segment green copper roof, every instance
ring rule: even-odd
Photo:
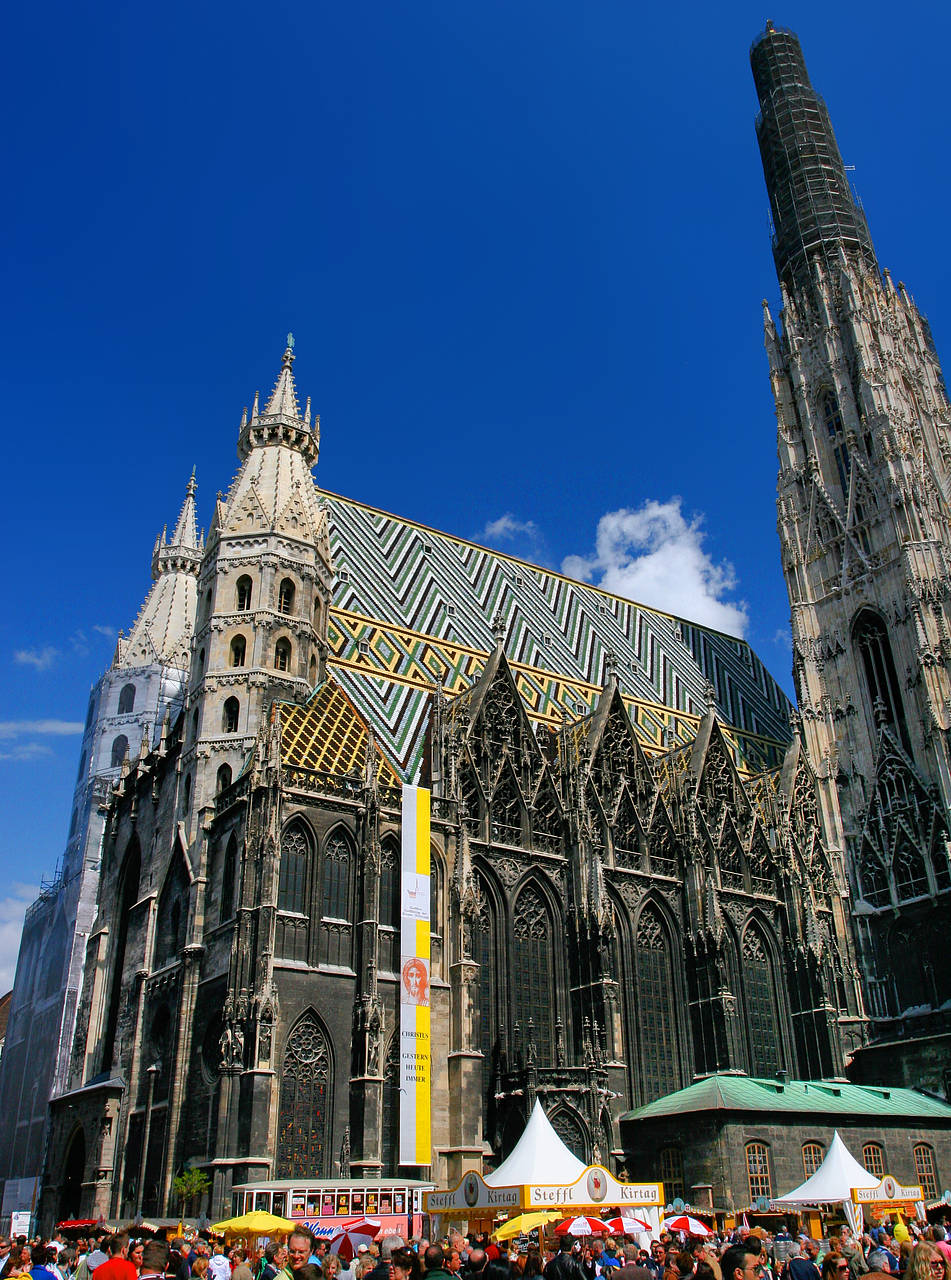
[[[858,1115],[887,1118],[912,1117],[924,1120],[951,1120],[951,1106],[911,1088],[860,1085],[836,1081],[807,1081],[752,1078],[744,1075],[717,1074],[700,1079],[686,1088],[662,1097],[622,1115],[621,1119],[627,1121],[643,1120],[712,1110],[781,1113],[822,1113],[830,1115]]]

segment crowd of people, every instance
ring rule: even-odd
[[[784,1227],[772,1235],[756,1227],[694,1239],[663,1233],[647,1247],[629,1238],[595,1237],[583,1242],[565,1234],[551,1252],[533,1244],[501,1244],[484,1234],[452,1233],[439,1241],[414,1240],[388,1235],[379,1243],[365,1243],[346,1261],[305,1228],[250,1252],[242,1245],[182,1239],[137,1239],[115,1234],[99,1242],[80,1239],[71,1243],[58,1234],[51,1240],[0,1237],[0,1280],[536,1280],[764,1280],[879,1280],[886,1276],[907,1280],[951,1280],[951,1237],[942,1226],[898,1223],[855,1236],[845,1226],[820,1243],[804,1235],[794,1238]]]

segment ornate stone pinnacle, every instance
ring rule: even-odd
[[[492,632],[497,645],[501,646],[504,642],[507,628],[504,616],[500,610],[497,610],[492,620]]]

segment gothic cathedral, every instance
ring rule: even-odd
[[[396,1175],[400,784],[418,783],[432,790],[432,1164],[420,1173],[444,1183],[507,1153],[539,1097],[558,1132],[582,1158],[637,1172],[618,1123],[624,1113],[713,1072],[943,1084],[949,981],[938,959],[938,913],[950,897],[948,764],[949,408],[929,329],[905,290],[880,273],[822,102],[811,88],[796,36],[769,26],[751,51],[782,301],[781,328],[766,314],[766,338],[779,427],[779,527],[792,611],[797,712],[746,643],[318,487],[319,420],[298,403],[290,339],[271,396],[240,418],[237,472],[204,541],[196,536],[193,481],[172,542],[157,545],[152,593],[91,707],[77,846],[102,838],[98,896],[74,931],[72,994],[45,1139],[44,1219],[167,1213],[173,1176],[187,1163],[212,1174],[211,1214],[228,1209],[230,1187],[254,1177]],[[17,1122],[17,1025],[12,1020],[0,1083],[7,1125]]]

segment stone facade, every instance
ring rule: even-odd
[[[49,1099],[66,1088],[87,939],[95,919],[104,818],[103,810],[112,784],[135,755],[154,746],[163,719],[172,707],[180,708],[184,694],[195,605],[195,575],[202,553],[195,523],[195,482],[192,478],[171,541],[164,530],[155,543],[152,566],[154,584],[128,637],[120,636],[112,665],[90,692],[65,853],[57,874],[26,912],[12,997],[5,1058],[0,1065],[0,1180],[4,1182],[3,1215],[31,1208],[42,1165]]]
[[[816,784],[797,737],[785,745],[722,722],[711,683],[698,710],[632,702],[617,657],[587,625],[577,629],[577,655],[592,692],[577,682],[558,709],[525,694],[551,677],[525,665],[513,621],[539,590],[563,601],[579,586],[521,565],[510,597],[499,594],[490,648],[467,651],[468,673],[448,692],[449,674],[428,649],[429,686],[394,670],[395,641],[424,653],[394,600],[371,640],[340,648],[361,614],[331,607],[331,521],[336,514],[338,591],[375,567],[381,596],[408,580],[407,607],[418,613],[442,535],[423,531],[417,576],[407,576],[407,549],[418,541],[418,529],[376,513],[376,539],[393,554],[393,578],[379,554],[344,536],[346,512],[323,501],[309,473],[317,455],[316,428],[297,406],[290,345],[267,408],[241,420],[238,477],[218,506],[197,574],[198,600],[186,704],[153,746],[124,768],[111,799],[103,845],[98,914],[85,946],[84,983],[67,1091],[54,1100],[43,1215],[165,1213],[175,1172],[190,1163],[212,1172],[211,1213],[227,1208],[231,1185],[256,1175],[396,1174],[400,783],[413,780],[432,789],[433,1176],[441,1182],[508,1151],[539,1096],[559,1133],[584,1156],[622,1166],[618,1115],[713,1069],[836,1075],[862,1033],[860,996],[836,868],[819,836]],[[747,720],[770,716],[780,699],[756,663],[705,632],[695,646],[725,689],[744,683]],[[589,607],[605,628],[632,606],[598,594]],[[481,583],[485,553],[445,540],[446,555],[467,557]],[[462,617],[479,587],[458,585],[449,620]],[[683,647],[683,680],[695,680],[695,661]],[[664,743],[650,736],[660,715],[669,716]]]
[[[762,110],[757,125],[775,230],[774,249],[782,296],[781,326],[765,311],[766,344],[778,422],[778,525],[791,610],[795,681],[806,753],[819,779],[823,826],[830,849],[846,868],[853,926],[864,977],[872,1050],[855,1060],[856,1079],[908,1079],[935,1090],[945,1090],[951,1040],[951,977],[943,961],[944,921],[951,901],[949,732],[951,728],[951,407],[930,330],[907,289],[879,269],[864,217],[855,204],[824,105],[810,85],[799,44],[792,32],[768,27],[750,53]]]

